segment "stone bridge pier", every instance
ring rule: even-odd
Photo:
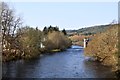
[[[86,48],[88,43],[89,39],[84,38],[84,48]]]

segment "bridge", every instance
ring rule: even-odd
[[[84,48],[86,48],[88,43],[89,39],[86,39],[85,37],[84,42]]]

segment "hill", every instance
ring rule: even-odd
[[[83,28],[76,30],[66,30],[67,34],[70,35],[78,34],[83,35],[90,35],[103,32],[109,28],[110,26],[109,27],[110,24],[106,25],[102,25],[89,27]]]
[[[83,28],[76,30],[66,30],[67,34],[71,40],[73,45],[78,45],[83,46],[83,39],[85,38],[89,38],[90,41],[97,33],[101,33],[106,31],[108,28],[109,30],[110,24],[107,25],[103,25],[95,26],[84,28]],[[113,25],[115,24],[111,24],[111,26]]]

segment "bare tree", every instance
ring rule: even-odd
[[[21,20],[20,17],[16,17],[14,13],[14,10],[9,8],[9,7],[6,3],[2,2],[2,6],[1,4],[2,7],[0,15],[1,15],[0,18],[0,24],[2,31],[2,41],[3,51],[5,49],[9,49],[10,51],[11,48],[15,48],[17,46],[16,41],[16,40],[19,35],[20,34],[16,34],[17,31],[20,27],[22,23],[21,24]]]

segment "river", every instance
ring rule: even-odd
[[[3,77],[12,78],[112,78],[114,77],[114,73],[111,72],[109,67],[104,66],[99,63],[95,61],[90,61],[87,59],[86,58],[83,53],[84,53],[84,51],[83,47],[73,45],[73,46],[65,51],[61,52],[59,52],[52,54],[48,54],[33,60],[27,60],[29,61],[22,60],[14,61],[3,63],[2,69]]]

